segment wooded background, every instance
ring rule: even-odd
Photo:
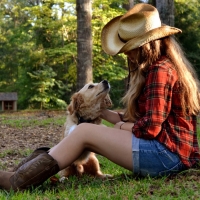
[[[100,35],[103,27],[109,20],[116,16],[121,15],[135,4],[143,1],[123,0],[70,0],[66,1],[62,0],[1,0],[0,5],[0,92],[18,92],[18,109],[50,109],[65,108],[72,94],[79,89],[86,83],[90,81],[98,82],[107,78],[111,85],[111,97],[116,108],[121,106],[119,101],[125,92],[126,88],[127,66],[126,61],[126,57],[123,55],[110,56],[104,53],[101,47]],[[144,1],[152,4],[158,8],[163,23],[182,29],[183,33],[176,36],[184,48],[187,56],[194,66],[200,76],[200,6],[200,0],[154,0],[150,1]]]

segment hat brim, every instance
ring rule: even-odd
[[[106,24],[102,30],[101,37],[102,47],[105,52],[110,55],[115,55],[117,54],[126,52],[139,47],[151,41],[168,36],[183,32],[179,29],[174,27],[163,25],[160,27],[153,29],[150,31],[132,39],[126,42],[122,42],[119,37],[118,34],[120,18],[123,16],[119,16],[114,18],[111,21]]]

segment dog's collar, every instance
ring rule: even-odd
[[[91,119],[85,119],[82,117],[77,113],[76,114],[78,120],[78,124],[76,125],[83,123],[92,123],[95,121]]]

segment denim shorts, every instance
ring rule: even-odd
[[[146,176],[154,177],[165,176],[172,174],[177,173],[185,169],[186,169],[182,162],[177,154],[172,152],[166,148],[166,147],[156,140],[147,140],[139,138],[136,138],[133,134],[132,141],[133,163],[133,171],[135,175]]]

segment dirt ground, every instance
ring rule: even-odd
[[[0,168],[5,169],[12,169],[14,165],[21,160],[34,149],[45,146],[51,147],[58,143],[62,137],[63,129],[63,125],[56,125],[55,123],[45,126],[41,125],[21,127],[22,128],[15,128],[10,125],[6,125],[3,123],[1,123],[2,118],[0,117]],[[33,118],[36,120],[43,120],[47,118],[54,118],[58,117],[65,116],[65,112],[61,112],[57,113],[54,112],[50,113],[43,112],[41,113],[32,113],[24,115],[16,114],[10,114],[11,118],[16,120],[21,117],[29,119]]]

